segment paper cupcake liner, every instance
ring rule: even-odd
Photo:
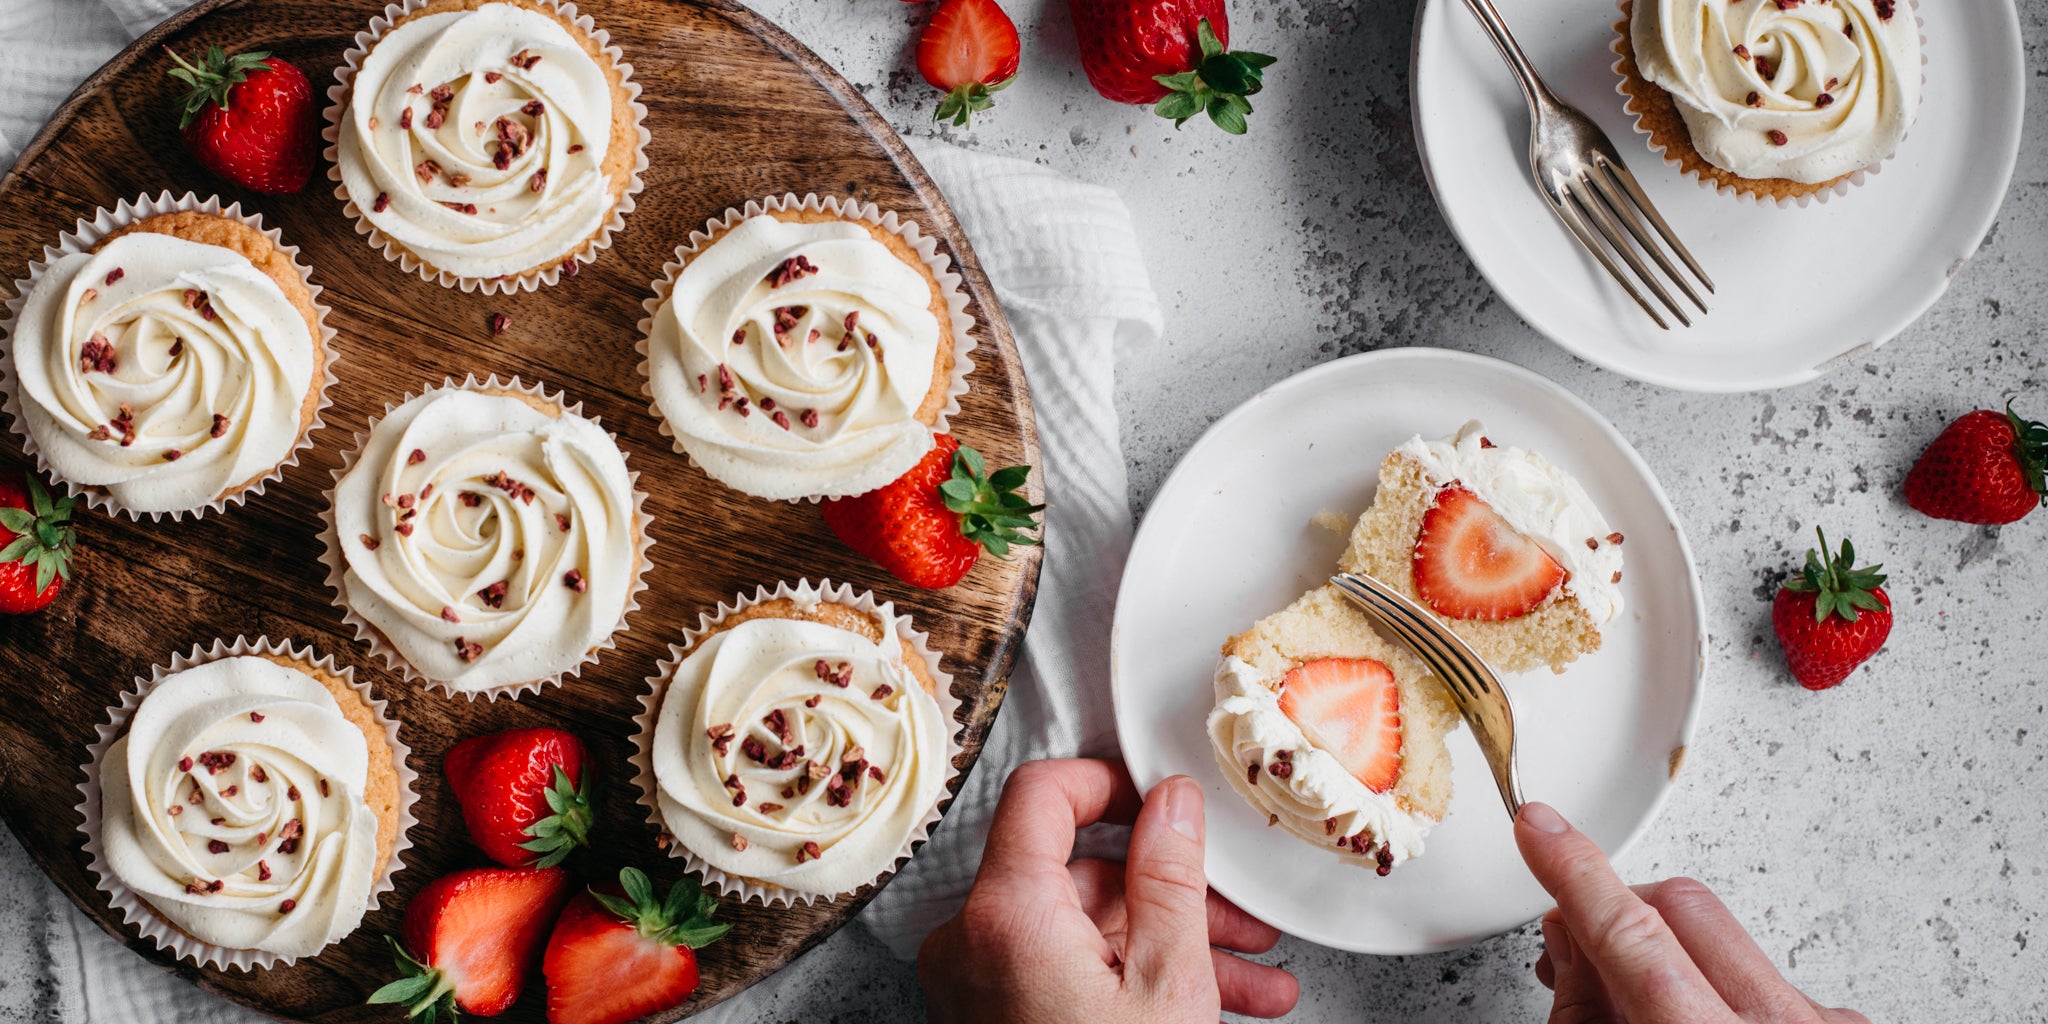
[[[327,89],[329,104],[324,110],[322,135],[329,178],[358,234],[366,235],[371,245],[406,272],[443,286],[488,295],[532,290],[560,283],[565,265],[593,263],[623,227],[626,216],[634,211],[649,161],[646,154],[651,135],[645,125],[648,109],[639,99],[643,91],[633,77],[634,69],[620,48],[611,44],[609,34],[568,0],[536,0],[570,20],[581,33],[593,40],[618,70],[632,110],[636,136],[634,168],[607,221],[592,238],[579,243],[576,251],[552,256],[548,264],[512,275],[489,278],[466,277],[432,266],[372,225],[346,189],[338,160],[338,139],[356,73],[374,44],[400,20],[434,0],[401,0],[386,5],[365,30],[358,32],[335,73],[336,84]]]
[[[1630,40],[1631,0],[1616,0],[1621,15],[1613,27],[1617,38],[1610,43],[1609,50],[1617,56],[1611,68],[1618,78],[1614,91],[1623,98],[1623,113],[1630,118],[1633,129],[1644,138],[1647,147],[1667,164],[1707,191],[1736,197],[1759,205],[1771,203],[1783,208],[1825,204],[1832,196],[1845,195],[1879,173],[1896,155],[1910,133],[1910,128],[1900,136],[1899,146],[1876,162],[1825,183],[1816,183],[1811,191],[1785,196],[1766,195],[1738,185],[1705,176],[1696,168],[1691,168],[1643,123],[1649,112],[1628,88],[1632,79],[1651,89],[1662,89],[1660,85],[1642,77],[1638,66],[1633,76],[1624,70],[1624,65],[1637,65]],[[1926,82],[1925,67],[1928,63],[1925,27],[1914,0],[1906,0],[1920,31],[1923,101]]]
[[[326,583],[343,618],[369,650],[411,683],[450,696],[514,699],[549,685],[560,685],[566,677],[579,677],[584,669],[597,663],[602,651],[615,649],[618,636],[627,631],[627,617],[640,608],[637,598],[648,586],[644,577],[652,564],[648,553],[655,544],[651,534],[652,516],[644,510],[647,494],[638,487],[639,472],[628,469],[633,496],[634,525],[637,536],[635,576],[614,629],[588,651],[579,664],[541,679],[480,690],[460,690],[418,671],[371,622],[359,615],[347,601],[345,578],[348,564],[343,556],[335,513],[335,498],[340,482],[356,463],[370,435],[384,416],[414,399],[443,390],[494,391],[517,391],[562,408],[565,415],[580,417],[602,427],[599,417],[582,417],[580,402],[570,406],[563,391],[549,393],[541,382],[525,384],[516,376],[504,381],[495,375],[480,383],[472,373],[459,383],[448,377],[440,388],[425,388],[386,405],[384,413],[368,421],[368,432],[355,434],[353,445],[343,454],[340,465],[333,472],[334,485],[324,493],[325,507],[321,513],[323,552],[320,560],[327,569]],[[621,459],[629,459],[631,454],[620,448]],[[617,436],[606,432],[616,446]]]
[[[390,858],[372,887],[365,913],[379,909],[381,895],[395,888],[394,876],[404,868],[403,856],[412,846],[408,832],[418,823],[414,815],[416,773],[407,765],[411,749],[400,739],[400,723],[388,713],[387,702],[374,697],[370,683],[356,679],[352,668],[337,665],[331,656],[315,657],[311,647],[238,635],[232,643],[217,639],[206,649],[195,644],[189,654],[173,655],[168,665],[153,666],[148,678],[138,676],[116,705],[108,708],[109,722],[97,725],[98,740],[89,746],[78,806],[89,866],[99,889],[128,924],[156,946],[198,966],[237,970],[263,969],[295,963],[298,958],[256,949],[236,949],[204,943],[174,926],[114,874],[106,858],[102,842],[100,767],[110,746],[123,734],[142,701],[172,674],[231,657],[279,655],[318,671],[340,678],[362,696],[376,718],[383,723],[396,770],[399,792],[395,840]]]
[[[114,209],[99,208],[90,218],[82,218],[52,246],[45,246],[42,259],[30,262],[27,276],[13,281],[13,292],[0,315],[0,409],[38,471],[61,484],[69,495],[83,498],[88,506],[139,521],[146,515],[153,523],[167,516],[176,522],[189,512],[197,520],[209,510],[221,515],[230,504],[241,504],[262,493],[313,446],[312,434],[325,425],[322,413],[333,404],[328,393],[336,378],[334,370],[337,357],[332,343],[337,331],[327,323],[328,309],[320,300],[323,289],[311,280],[311,269],[299,259],[300,249],[283,244],[279,229],[265,228],[260,214],[243,214],[239,202],[223,207],[218,197],[199,198],[189,191],[175,198],[165,190],[152,197],[147,194],[121,201]],[[51,264],[63,256],[86,252],[116,230],[147,218],[174,212],[199,212],[236,220],[260,232],[289,259],[309,293],[318,326],[315,341],[324,359],[320,378],[312,383],[319,391],[313,413],[292,449],[264,476],[196,508],[166,512],[139,512],[120,505],[104,487],[71,483],[54,472],[28,428],[13,362],[13,334],[27,297]]]
[[[952,677],[940,667],[941,655],[930,648],[927,635],[916,629],[909,616],[897,613],[890,602],[878,601],[874,594],[826,579],[814,584],[807,580],[757,587],[752,597],[738,595],[729,603],[721,602],[714,611],[701,613],[697,628],[685,630],[681,645],[670,644],[668,655],[647,680],[649,692],[641,696],[642,711],[633,718],[636,728],[632,758],[640,805],[648,811],[648,820],[666,840],[669,856],[683,860],[686,871],[700,875],[706,885],[720,894],[768,906],[810,905],[819,901],[834,902],[893,874],[927,838],[953,799],[953,785],[961,773],[957,760],[963,751],[964,726],[957,717],[964,703],[951,692]],[[934,697],[951,729],[947,739],[946,774],[937,800],[910,832],[899,851],[875,877],[857,888],[830,896],[790,890],[727,874],[685,847],[671,835],[662,816],[652,761],[653,734],[671,677],[691,651],[730,616],[758,604],[785,598],[800,602],[807,600],[847,605],[890,626],[896,636],[909,642],[926,664],[935,683]]]
[[[967,312],[968,298],[950,257],[938,251],[938,238],[925,234],[914,220],[880,208],[874,203],[812,193],[800,197],[789,193],[751,200],[708,221],[704,228],[693,230],[686,242],[675,249],[675,259],[664,265],[662,276],[650,285],[651,296],[642,302],[647,315],[638,322],[639,336],[634,348],[641,358],[636,368],[641,380],[641,389],[662,435],[671,439],[674,450],[702,468],[686,449],[654,398],[649,347],[655,316],[668,299],[679,271],[708,243],[743,220],[766,213],[801,211],[825,212],[845,220],[866,222],[898,235],[916,251],[939,284],[948,305],[953,343],[952,372],[946,401],[931,428],[934,433],[947,433],[950,416],[959,413],[961,397],[969,390],[968,377],[975,365],[970,354],[977,344],[972,332],[976,321]],[[826,493],[799,499],[815,503],[844,494]]]

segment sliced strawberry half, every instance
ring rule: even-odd
[[[1299,726],[1312,744],[1335,757],[1362,784],[1377,793],[1389,792],[1398,780],[1401,763],[1401,723],[1398,688],[1389,667],[1377,660],[1325,658],[1303,664],[1283,676],[1279,700],[1282,711]]]
[[[1418,594],[1434,611],[1453,619],[1499,621],[1520,617],[1535,609],[1565,580],[1566,572],[1559,562],[1535,542],[1517,531],[1479,497],[1454,482],[1440,491],[1433,506],[1424,513],[1413,559],[1413,577]]]

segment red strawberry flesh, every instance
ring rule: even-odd
[[[1398,687],[1387,665],[1375,660],[1329,658],[1308,662],[1288,672],[1282,679],[1279,705],[1315,747],[1333,755],[1354,778],[1376,793],[1391,791],[1400,776],[1402,740]]]
[[[1424,513],[1414,555],[1413,570],[1416,591],[1431,608],[1450,619],[1500,621],[1521,617],[1539,606],[1565,581],[1565,569],[1536,542],[1518,532],[1483,500],[1455,482],[1439,492],[1433,505]]]

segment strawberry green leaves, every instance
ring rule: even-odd
[[[229,107],[228,95],[232,87],[246,80],[251,72],[267,69],[268,51],[254,51],[230,56],[219,46],[211,45],[198,65],[187,61],[174,51],[163,47],[177,65],[169,72],[169,76],[185,84],[189,88],[180,100],[181,108],[180,129],[186,128],[209,102],[225,110]]]
[[[1018,531],[1039,529],[1035,514],[1044,509],[1045,505],[1033,505],[1022,495],[1015,492],[1025,483],[1031,468],[1027,466],[1011,466],[987,475],[984,457],[974,448],[963,446],[955,453],[951,478],[940,485],[939,490],[946,507],[961,516],[961,533],[998,557],[1007,557],[1011,546],[1038,544],[1038,540]]]
[[[0,548],[0,564],[17,563],[35,570],[35,593],[42,593],[57,578],[70,579],[70,562],[76,550],[76,535],[72,523],[78,499],[74,497],[53,499],[40,481],[31,475],[27,479],[30,503],[28,508],[0,507],[0,526],[16,536]]]
[[[1824,532],[1817,528],[1820,548],[1808,551],[1805,565],[1800,575],[1786,582],[1785,588],[1795,592],[1816,594],[1814,616],[1816,623],[1825,622],[1831,614],[1851,623],[1858,621],[1860,610],[1885,610],[1888,606],[1871,592],[1887,581],[1879,565],[1856,567],[1853,545],[1845,539],[1838,555],[1830,555]]]
[[[627,867],[621,870],[619,879],[625,898],[594,890],[590,894],[610,911],[634,926],[642,937],[665,945],[701,948],[715,941],[730,931],[732,925],[712,922],[719,900],[687,879],[680,879],[672,885],[665,899],[659,898],[650,879],[637,868]]]
[[[2005,414],[2015,433],[2015,445],[2027,485],[2037,494],[2041,495],[2044,504],[2048,504],[2048,480],[2044,480],[2044,471],[2048,471],[2048,424],[2026,419],[2014,411],[2010,399],[2006,405]]]
[[[455,981],[452,975],[418,961],[393,937],[385,936],[391,947],[400,977],[374,991],[366,1001],[371,1004],[400,1004],[405,1006],[409,1017],[422,1024],[437,1024],[444,1020],[450,1024],[458,1020],[455,998]]]
[[[551,867],[561,863],[578,847],[588,845],[588,837],[593,819],[587,787],[580,790],[570,779],[561,765],[556,763],[552,785],[542,793],[552,814],[536,821],[526,829],[532,840],[519,844],[520,848],[540,855],[530,866],[538,868]]]
[[[1198,40],[1203,57],[1195,69],[1177,74],[1155,76],[1155,80],[1171,91],[1154,106],[1154,113],[1173,120],[1177,129],[1203,111],[1224,132],[1238,136],[1247,133],[1247,116],[1254,111],[1247,98],[1263,88],[1263,69],[1276,62],[1273,56],[1247,51],[1226,51],[1206,17],[1198,24]]]

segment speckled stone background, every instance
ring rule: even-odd
[[[1713,661],[1702,722],[1673,800],[1621,868],[1635,881],[1686,873],[1713,885],[1796,983],[1825,1004],[1855,1006],[1877,1021],[2048,1021],[2048,671],[2037,645],[2048,620],[2048,512],[2001,531],[1927,520],[1905,507],[1898,488],[1910,461],[1952,415],[2025,391],[2024,408],[2048,417],[2048,3],[2019,3],[2029,62],[2027,134],[2003,211],[1981,250],[1922,322],[1862,361],[1805,387],[1752,396],[1692,396],[1639,385],[1571,358],[1523,325],[1471,266],[1435,211],[1411,138],[1408,93],[1411,0],[1233,0],[1235,41],[1280,56],[1244,140],[1194,125],[1179,133],[1146,112],[1102,102],[1085,83],[1062,0],[1005,0],[1026,41],[1023,74],[971,132],[942,131],[962,145],[1029,159],[1119,190],[1132,207],[1168,317],[1166,341],[1120,360],[1116,394],[1140,514],[1176,460],[1210,422],[1264,386],[1335,356],[1387,346],[1432,345],[1481,352],[1537,369],[1587,399],[1637,444],[1683,515],[1709,598]],[[1302,978],[1298,1021],[1541,1021],[1549,1001],[1529,972],[1541,940],[1528,928],[1459,952],[1412,958],[1364,958],[1287,940],[1269,958]],[[1898,616],[1888,648],[1841,688],[1812,695],[1789,681],[1768,628],[1768,599],[1819,523],[1887,566]],[[933,134],[930,93],[911,70],[916,21],[924,9],[885,0],[759,0],[755,5],[840,68],[906,134]],[[915,973],[854,927],[802,959],[750,1020],[860,1023],[922,1019]],[[9,841],[0,845],[0,1022],[55,1019],[39,935],[70,910]],[[1854,273],[1853,254],[1825,254],[1823,274]]]

